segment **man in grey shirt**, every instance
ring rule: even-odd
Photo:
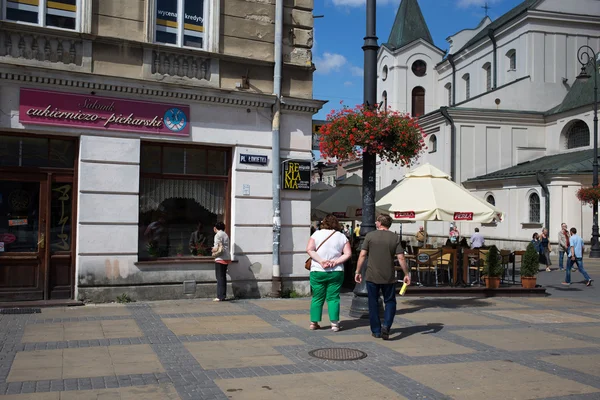
[[[396,274],[393,257],[397,258],[405,275],[404,282],[410,285],[411,279],[406,263],[402,246],[398,235],[389,231],[393,220],[388,214],[382,214],[377,217],[376,226],[377,230],[367,233],[359,256],[355,278],[356,283],[362,283],[362,277],[361,272],[368,254],[368,264],[365,276],[368,294],[369,317],[372,336],[385,340],[389,339],[390,330],[393,323],[396,311]],[[380,293],[382,291],[385,307],[383,327],[379,315],[379,306],[378,302]]]

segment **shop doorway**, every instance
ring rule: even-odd
[[[74,195],[76,148],[77,140],[33,137],[0,136],[0,302],[16,301],[69,299],[73,298],[74,278],[74,224],[75,208]]]

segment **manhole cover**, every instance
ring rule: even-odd
[[[4,309],[0,309],[0,314],[28,314],[41,313],[41,309],[37,308],[6,308]]]
[[[338,361],[346,361],[359,360],[368,356],[365,352],[356,349],[342,348],[323,348],[310,351],[308,354],[316,358],[327,360]]]

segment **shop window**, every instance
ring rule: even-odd
[[[155,41],[158,43],[170,44],[182,47],[190,47],[204,49],[206,48],[206,42],[205,38],[207,9],[210,0],[156,0],[155,28]]]
[[[429,143],[428,147],[429,149],[429,153],[433,153],[437,152],[437,139],[436,135],[431,135],[429,139]]]
[[[566,134],[567,149],[573,149],[583,147],[588,147],[590,144],[590,133],[588,125],[584,121],[580,120],[576,120],[570,125]]]
[[[419,117],[425,113],[425,89],[422,87],[415,87],[412,91],[412,117]]]
[[[32,137],[0,136],[0,166],[5,167],[25,167],[48,168],[66,168],[73,169],[75,160],[75,142],[68,140],[52,139]]]
[[[78,11],[78,6],[79,0],[55,0],[51,1],[47,0],[8,0],[3,3],[4,11],[4,18],[9,21],[33,24],[48,27],[53,27],[71,30],[79,30],[80,22],[80,14]]]
[[[213,243],[213,226],[218,221],[224,221],[227,225],[228,211],[228,191],[230,164],[229,150],[224,149],[197,147],[167,146],[142,143],[141,152],[141,167],[139,217],[140,230],[139,247],[139,260],[204,256],[210,256],[210,249]]]
[[[529,222],[532,223],[539,223],[541,218],[540,217],[540,198],[538,194],[536,193],[532,193],[529,197]]]
[[[484,64],[483,68],[485,73],[486,86],[486,90],[489,91],[492,89],[492,78],[491,63],[487,62],[489,63]]]

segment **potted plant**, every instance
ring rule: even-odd
[[[536,280],[536,276],[539,270],[539,255],[534,246],[531,242],[527,247],[526,251],[522,258],[521,267],[520,271],[521,277],[522,287],[528,289],[535,288],[537,279]]]
[[[492,246],[489,250],[486,258],[486,262],[484,268],[484,279],[486,284],[486,288],[497,289],[500,285],[500,278],[504,272],[504,268],[501,264],[501,258],[497,246]]]

